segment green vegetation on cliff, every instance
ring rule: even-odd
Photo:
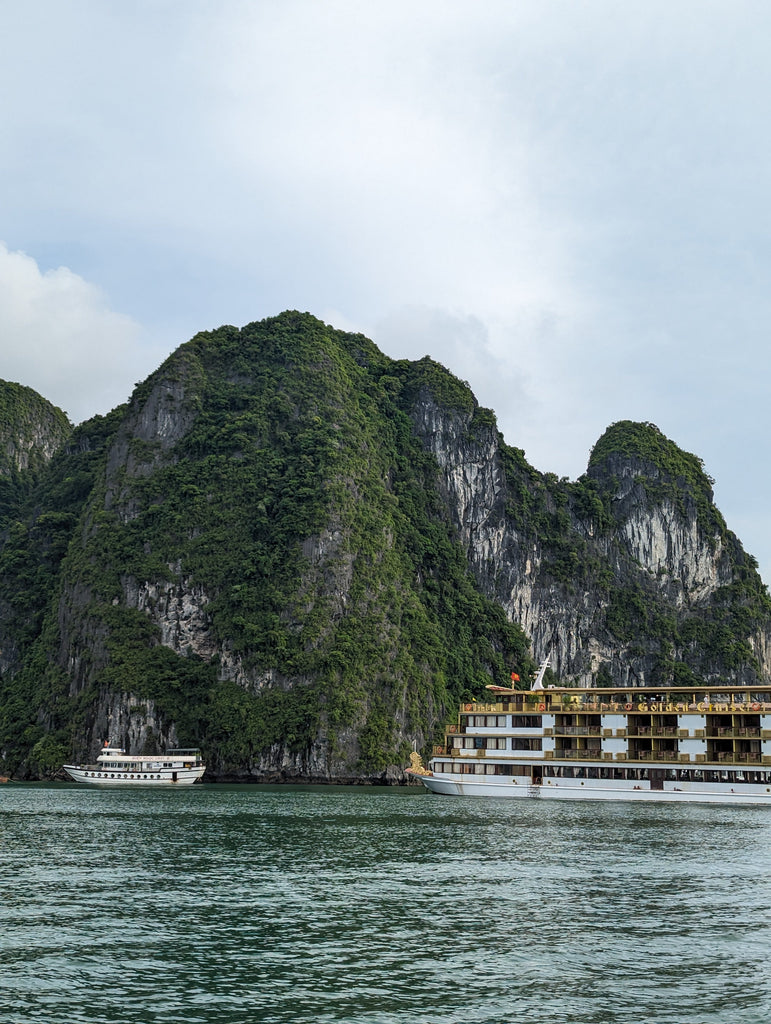
[[[706,474],[702,459],[681,449],[653,424],[621,421],[609,427],[593,447],[589,461],[589,472],[601,479],[606,466],[615,459],[636,460],[642,467],[638,478],[652,502],[670,501],[683,517],[687,516],[689,502],[696,508],[698,520],[706,532],[725,533],[725,522],[713,503],[713,480]]]
[[[367,339],[334,331],[308,315],[293,313],[238,329],[227,327],[194,337],[137,390],[132,404],[96,445],[85,428],[87,456],[76,446],[54,464],[25,537],[5,549],[48,575],[11,595],[17,604],[55,593],[36,613],[30,634],[18,630],[26,667],[7,684],[0,740],[8,764],[15,768],[35,742],[52,730],[68,746],[73,722],[85,721],[101,687],[149,699],[187,742],[201,742],[221,771],[238,771],[280,744],[298,755],[309,752],[322,728],[332,756],[349,773],[376,773],[407,758],[406,732],[432,737],[461,697],[483,696],[485,684],[532,668],[525,637],[475,586],[436,489],[437,466],[414,435],[407,410],[423,387],[447,404],[473,410],[471,393],[434,362],[388,361]],[[128,606],[126,587],[166,595],[180,585],[199,594],[215,657],[191,645],[174,653],[162,645],[156,611]],[[137,426],[161,395],[159,415],[179,433],[169,444]],[[73,505],[61,501],[61,488],[72,479],[84,485]],[[47,691],[47,722],[40,722],[32,695],[35,689]],[[77,663],[75,686],[62,664],[61,641],[69,663]],[[57,566],[40,553],[56,539]],[[55,503],[64,519],[54,521],[47,510]],[[350,764],[351,735],[359,758]],[[236,670],[222,671],[223,658]]]
[[[517,601],[530,600],[545,622],[541,643],[572,651],[574,678],[591,673],[596,685],[614,685],[627,667],[653,684],[754,679],[771,618],[771,603],[755,568],[712,504],[711,484],[699,459],[682,451],[650,424],[616,423],[594,445],[587,474],[574,482],[538,472],[497,434],[493,413],[479,408],[469,388],[432,360],[390,360],[363,336],[339,332],[307,314],[292,312],[238,329],[228,326],[194,336],[137,388],[129,404],[70,431],[65,419],[55,455],[18,480],[7,466],[0,529],[0,767],[26,776],[50,773],[66,758],[90,756],[99,737],[150,748],[172,737],[201,747],[220,778],[374,778],[407,759],[413,737],[427,750],[461,700],[485,699],[487,683],[505,683],[515,669],[526,685],[534,668],[527,639],[502,609],[518,618]],[[630,534],[672,520],[711,555],[720,583],[701,596],[664,564],[643,565],[630,550]],[[479,499],[482,514],[461,547],[462,522],[432,448],[443,431],[457,449],[456,468],[489,457],[497,484]],[[16,434],[11,410],[6,428],[11,447],[27,436],[24,417]],[[608,657],[590,669],[581,660],[590,643]]]
[[[771,614],[771,599],[757,572],[757,562],[744,552],[713,502],[713,481],[706,473],[701,459],[679,448],[653,424],[620,421],[608,428],[592,449],[589,464],[589,478],[604,500],[612,526],[618,529],[639,506],[643,495],[647,507],[669,505],[685,524],[693,516],[706,545],[715,553],[720,545],[726,571],[731,573],[732,584],[717,588],[710,600],[693,607],[672,605],[659,581],[643,573],[620,578],[609,593],[606,622],[610,635],[620,642],[639,644],[643,639],[655,652],[651,683],[714,684],[716,672],[728,679],[743,669],[759,673],[760,667],[750,639],[767,628]],[[616,498],[620,483],[614,474],[620,464],[635,468],[634,487],[628,489],[624,498]]]
[[[59,449],[73,428],[64,413],[30,388],[14,383],[0,380],[0,531],[6,528],[34,486],[39,473],[53,453]]]

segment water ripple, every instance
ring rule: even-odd
[[[522,1020],[551,1024],[762,1024],[771,1019],[771,978],[768,971],[771,819],[765,809],[549,804],[433,798],[417,791],[203,786],[169,792],[89,789],[73,786],[4,786],[0,792],[0,1024],[252,1024],[498,1024]]]

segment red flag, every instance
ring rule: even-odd
[[[512,681],[520,681],[520,676],[512,671],[511,676]]]

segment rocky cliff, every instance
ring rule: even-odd
[[[467,387],[431,360],[389,361],[366,338],[335,331],[306,314],[288,313],[270,320],[195,336],[138,388],[128,405],[63,437],[33,502],[18,500],[15,529],[5,531],[0,558],[0,756],[4,768],[24,778],[53,772],[64,759],[89,757],[106,737],[135,751],[179,743],[202,745],[214,779],[396,780],[411,748],[430,744],[459,700],[484,696],[486,682],[505,682],[513,670],[527,680],[536,661],[549,653],[559,682],[595,685],[748,681],[769,674],[770,605],[754,566],[713,505],[711,487],[698,458],[681,451],[651,424],[615,423],[594,446],[585,476],[575,483],[539,473],[501,439],[492,413],[479,407]]]
[[[21,472],[42,467],[62,445],[71,432],[72,427],[65,413],[47,401],[30,388],[18,384],[0,380],[0,479],[6,480]]]
[[[712,503],[712,486],[697,458],[681,451],[652,424],[619,423],[610,428],[594,448],[586,476],[574,484],[535,473],[519,452],[503,445],[493,423],[482,431],[472,429],[472,417],[447,410],[425,393],[414,407],[416,430],[441,467],[441,489],[469,563],[480,585],[532,639],[537,659],[550,655],[553,670],[563,684],[644,686],[676,681],[743,683],[770,676],[768,600],[754,560],[746,554]]]
[[[31,389],[15,383],[0,381],[0,544],[11,535],[24,538],[16,561],[0,579],[0,675],[12,675],[20,665],[19,645],[25,632],[34,627],[29,621],[28,610],[16,600],[18,577],[26,573],[29,585],[36,573],[37,557],[31,556],[26,543],[27,532],[22,522],[22,509],[29,500],[54,454],[61,449],[73,429],[64,413]]]

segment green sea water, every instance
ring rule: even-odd
[[[513,801],[429,796],[421,790],[196,786],[165,791],[11,784],[0,786],[0,1024],[192,1024],[333,1024],[643,1024],[766,1024],[771,1018],[771,813],[768,809]]]

